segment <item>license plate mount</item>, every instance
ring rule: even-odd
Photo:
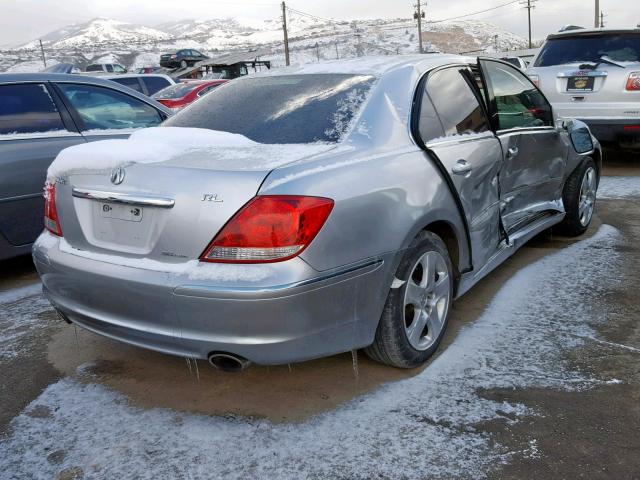
[[[572,92],[580,93],[589,92],[593,92],[594,89],[595,77],[580,76],[576,77],[569,77],[567,85],[567,92]]]
[[[100,216],[104,218],[108,218],[132,222],[141,222],[143,217],[143,208],[138,206],[132,205],[120,204],[104,202],[100,202],[99,208]]]

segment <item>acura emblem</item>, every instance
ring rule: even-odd
[[[124,180],[125,176],[125,171],[122,167],[118,167],[112,171],[110,176],[110,180],[113,184],[117,185],[121,184]]]

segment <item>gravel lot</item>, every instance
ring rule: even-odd
[[[640,288],[640,169],[632,160],[608,163],[594,223],[588,234],[577,242],[546,233],[533,241],[456,303],[447,336],[436,357],[423,370],[407,372],[381,367],[360,356],[355,370],[350,354],[278,368],[254,367],[238,375],[218,373],[201,361],[197,369],[180,359],[128,347],[61,323],[42,297],[28,257],[0,264],[0,479],[17,478],[329,478],[640,478],[640,308],[636,288]]]

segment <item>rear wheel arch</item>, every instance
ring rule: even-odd
[[[421,230],[426,231],[436,234],[444,243],[447,249],[454,270],[455,282],[458,282],[460,275],[460,271],[466,268],[460,264],[460,257],[461,249],[465,248],[464,242],[460,240],[453,226],[445,220],[440,220],[431,223]]]

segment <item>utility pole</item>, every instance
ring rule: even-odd
[[[423,47],[422,30],[422,19],[425,18],[425,13],[421,9],[421,4],[419,0],[416,5],[416,10],[414,13],[414,19],[417,19],[418,34],[419,46],[419,53],[424,53]]]
[[[529,49],[533,49],[532,35],[532,31],[531,12],[535,7],[533,4],[538,0],[525,0],[525,1],[521,3],[526,6],[525,7],[528,11],[528,22],[529,44]]]
[[[595,28],[599,28],[600,22],[600,12],[601,14],[600,7],[600,2],[599,0],[595,0],[595,22],[594,24]]]
[[[497,35],[494,35],[495,47],[495,52],[498,53],[499,51],[499,35],[495,34]]]
[[[317,57],[317,61],[320,62],[319,48],[319,44],[317,41],[315,44],[316,53]]]
[[[286,5],[284,1],[282,3],[282,14],[283,30],[284,40],[285,62],[286,66],[289,66],[290,64],[289,45],[287,28],[286,9]]]
[[[336,59],[339,59],[338,43],[338,39],[337,28],[335,24],[333,25],[334,31],[335,41],[335,45]]]
[[[39,41],[41,52],[43,62],[45,69],[47,66],[46,61],[45,54],[41,38]]]
[[[604,18],[605,16],[603,11],[601,11],[600,14],[600,28],[604,28]]]

